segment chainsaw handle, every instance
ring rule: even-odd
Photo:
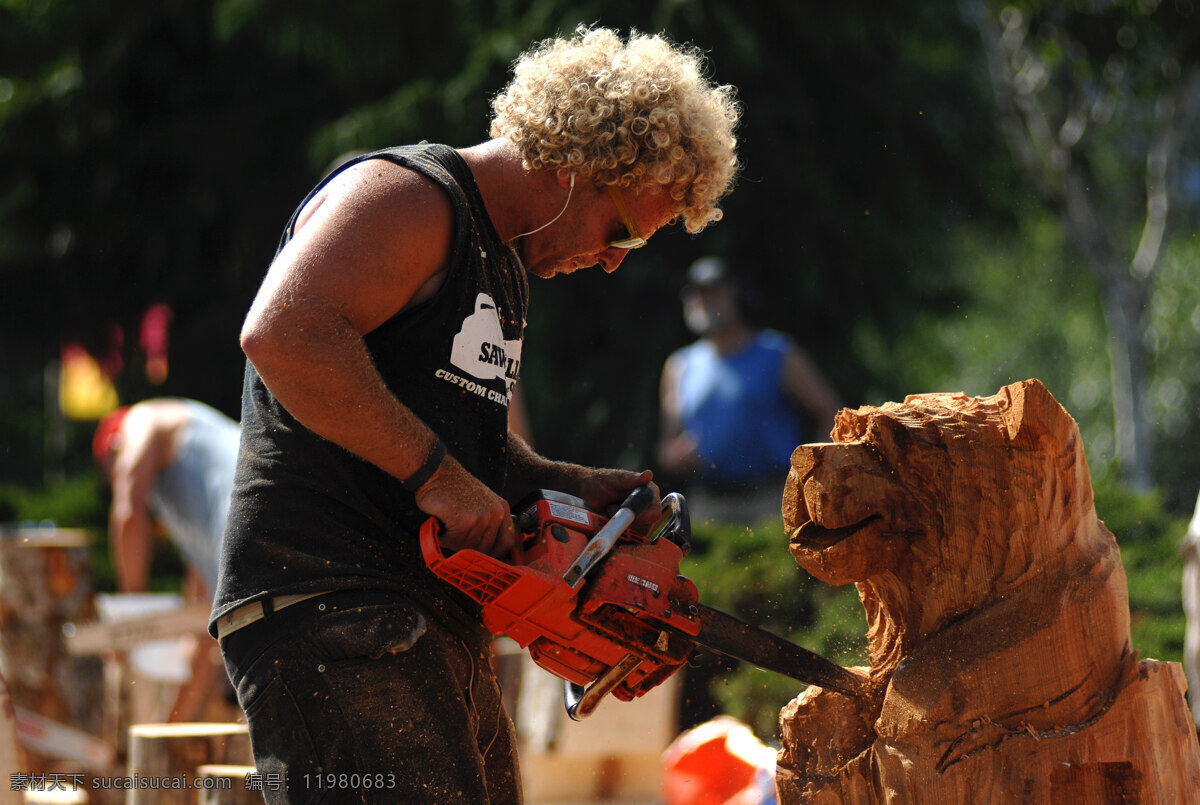
[[[654,502],[655,494],[649,485],[643,485],[634,489],[608,521],[591,539],[562,577],[572,589],[579,589],[589,572],[611,551],[617,540],[636,519],[639,514],[647,509]]]
[[[654,493],[652,489],[649,485],[643,485],[633,489],[620,506],[618,512],[622,509],[628,509],[633,515],[634,521],[651,506],[655,499]]]
[[[659,538],[664,536],[679,547],[685,556],[690,552],[690,542],[691,532],[690,517],[684,496],[677,492],[672,492],[662,498],[662,508],[663,516],[648,534],[649,542],[656,542]]]
[[[602,699],[630,675],[641,663],[641,659],[633,654],[629,654],[594,680],[591,684],[585,687],[564,679],[564,704],[569,717],[575,721],[582,721],[594,712]]]
[[[568,680],[563,680],[564,703],[565,709],[569,717],[575,721],[580,721],[591,714],[591,710],[580,711],[580,708],[586,691],[585,687],[572,682]]]

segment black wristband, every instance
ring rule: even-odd
[[[439,467],[446,454],[446,447],[440,439],[435,439],[434,445],[421,467],[416,470],[409,478],[401,480],[402,487],[414,495],[433,475]]]

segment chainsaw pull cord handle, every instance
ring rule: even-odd
[[[586,578],[588,573],[611,551],[617,540],[636,519],[645,510],[653,503],[655,496],[651,488],[646,484],[635,489],[630,493],[617,511],[587,544],[564,574],[563,579],[572,589],[578,589]]]

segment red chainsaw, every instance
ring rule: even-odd
[[[440,523],[432,517],[421,529],[420,540],[425,563],[438,576],[482,605],[483,625],[492,633],[506,635],[528,650],[536,664],[565,680],[567,713],[577,721],[589,715],[608,692],[625,702],[646,693],[680,668],[698,644],[800,681],[855,696],[861,686],[857,676],[824,658],[771,633],[700,603],[696,586],[678,570],[690,546],[690,522],[684,497],[676,492],[663,497],[661,519],[646,532],[631,528],[638,515],[654,502],[650,487],[639,487],[610,518],[589,509],[581,498],[543,489],[522,501],[514,518],[520,541],[506,562],[467,548],[443,555],[439,543]]]

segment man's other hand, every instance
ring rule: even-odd
[[[439,539],[443,548],[448,550],[473,549],[497,558],[506,555],[516,543],[516,534],[508,504],[467,471],[451,456],[447,455],[434,475],[416,492],[415,499],[418,507],[424,512],[439,519],[444,527]]]

